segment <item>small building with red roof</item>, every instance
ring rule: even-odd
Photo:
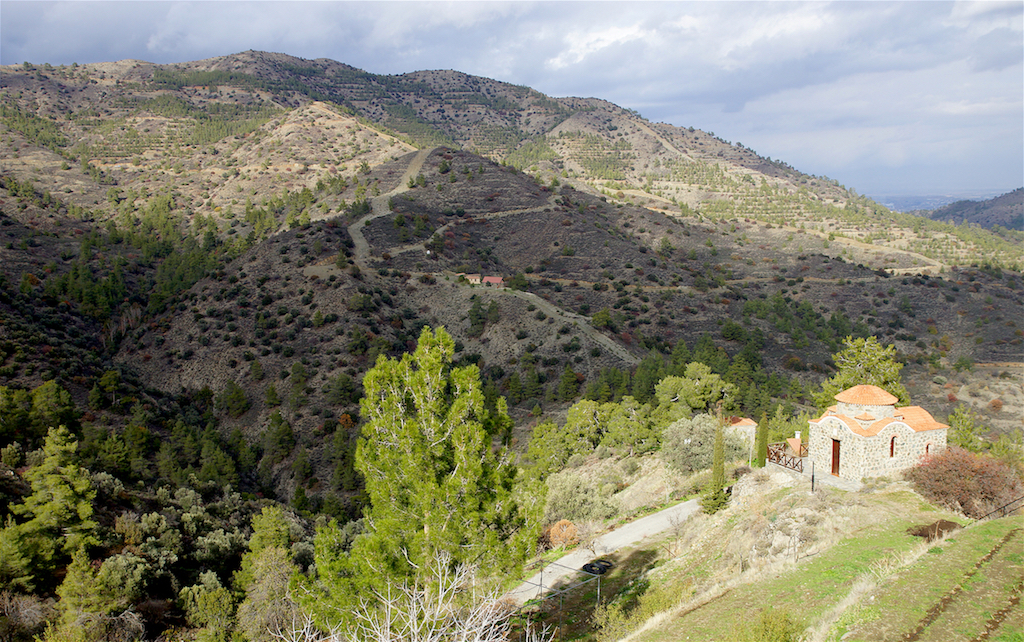
[[[749,446],[754,443],[756,435],[756,431],[758,424],[751,418],[735,416],[726,417],[726,428],[732,431],[743,438],[745,443]]]
[[[895,475],[915,465],[926,455],[935,453],[946,448],[948,426],[936,421],[929,412],[918,406],[896,407],[897,397],[874,385],[858,385],[843,391],[835,396],[837,404],[829,408],[821,417],[810,421],[808,456],[817,469],[830,472],[837,477],[860,481],[866,478]]]

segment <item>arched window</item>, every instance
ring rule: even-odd
[[[890,457],[894,457],[895,453],[896,440],[896,436],[891,437],[890,448]]]
[[[925,453],[927,456],[930,452],[930,443],[927,443],[925,449]]]

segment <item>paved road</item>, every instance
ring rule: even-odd
[[[637,543],[650,536],[658,534],[686,520],[700,509],[699,500],[695,498],[624,525],[600,537],[596,541],[593,552],[589,549],[584,550],[578,549],[552,563],[508,593],[506,597],[520,604],[544,594],[559,581],[574,576],[584,564],[599,556],[609,554],[627,546]]]

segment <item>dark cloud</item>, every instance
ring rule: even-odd
[[[328,57],[376,73],[395,74],[424,69],[452,69],[533,87],[552,96],[594,96],[637,110],[649,119],[708,130],[814,174],[827,174],[866,193],[905,180],[905,192],[921,191],[936,183],[973,189],[982,181],[999,188],[1019,187],[1024,170],[1024,41],[1021,3],[967,2],[439,2],[26,2],[6,0],[0,3],[0,62],[93,62],[132,58],[164,63],[194,60],[252,49],[282,52],[306,58]]]

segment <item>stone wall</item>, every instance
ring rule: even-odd
[[[859,481],[871,477],[896,477],[904,470],[917,464],[927,451],[933,455],[946,447],[946,429],[917,432],[901,422],[890,423],[875,436],[867,437],[855,434],[842,421],[828,416],[810,430],[809,459],[813,460],[818,474],[830,474],[832,465],[832,439],[840,441],[840,477]],[[890,456],[891,439],[896,436],[895,452]]]

